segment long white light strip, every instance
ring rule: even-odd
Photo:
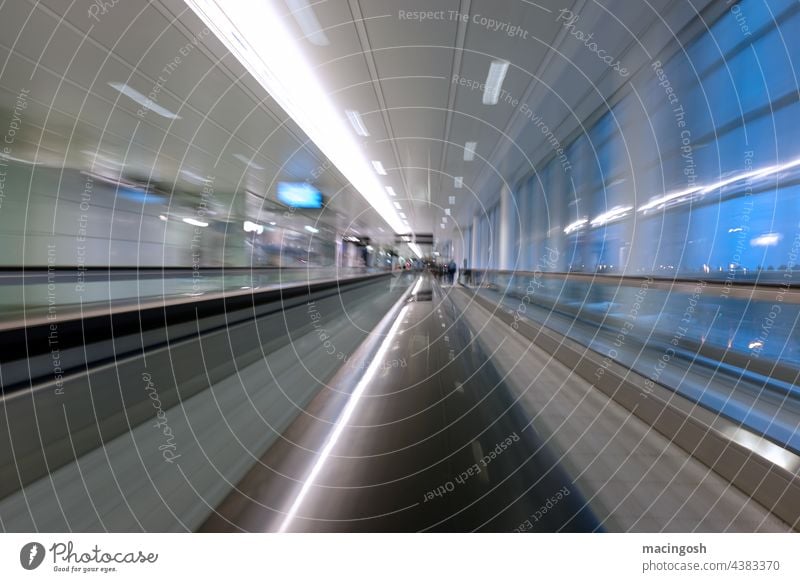
[[[668,194],[654,199],[638,208],[638,212],[644,212],[664,205],[669,202],[691,194],[698,193],[704,195],[718,189],[739,181],[752,178],[761,178],[787,170],[800,165],[800,158],[786,163],[771,166],[734,175],[728,178],[719,181],[708,186],[697,186],[677,192]]]
[[[701,194],[705,194],[724,187],[733,183],[743,180],[759,176],[767,175],[773,172],[775,167],[771,167],[758,170],[756,170],[732,176],[705,187],[702,188]]]
[[[416,254],[418,258],[422,258],[424,256],[423,255],[419,247],[416,243],[408,243],[409,248]]]
[[[355,132],[360,136],[364,137],[368,137],[370,134],[365,125],[361,117],[359,112],[354,110],[346,110],[346,114]]]
[[[327,97],[328,91],[321,85],[314,68],[307,63],[298,44],[284,24],[283,15],[273,7],[274,2],[265,0],[254,2],[215,0],[183,0],[248,70],[387,223],[397,234],[403,230],[401,222],[341,112]],[[236,37],[246,40],[243,45]]]
[[[312,43],[319,46],[326,46],[330,44],[328,39],[321,27],[313,10],[306,0],[286,0],[287,7],[290,9],[295,20],[305,35],[306,39]]]
[[[375,160],[371,162],[374,169],[379,175],[387,175],[387,173],[384,167],[380,161]]]
[[[473,141],[469,141],[465,143],[463,159],[466,161],[470,161],[474,160],[476,148],[478,143]]]
[[[192,171],[187,169],[183,169],[180,173],[183,177],[190,181],[200,184],[207,183],[211,180],[208,177],[202,176]]]
[[[482,101],[484,104],[493,105],[497,104],[502,87],[509,65],[508,61],[496,60],[490,64],[489,71],[487,75]]]
[[[463,177],[457,176],[459,177],[454,177],[454,188],[459,189],[463,188]]]
[[[152,100],[138,91],[124,83],[110,82],[109,85],[113,88],[134,101],[143,107],[159,115],[168,119],[181,119],[180,116],[157,104]]]
[[[612,221],[622,218],[634,208],[631,206],[618,206],[598,216],[591,221],[591,226],[600,226]]]
[[[755,171],[754,177],[761,177],[772,174],[776,174],[782,171],[795,167],[800,166],[800,158],[799,158],[783,164],[768,167],[760,170]]]
[[[295,517],[300,507],[326,462],[353,414],[365,390],[381,366],[385,355],[394,339],[409,307],[407,304],[402,309],[381,344],[365,373],[352,392],[329,437],[320,453],[318,458],[286,515],[278,531],[284,532],[288,529]]]
[[[263,166],[261,166],[245,156],[237,153],[238,154],[232,154],[234,158],[243,163],[249,167],[259,171],[265,170]]]
[[[584,218],[576,221],[570,224],[564,228],[564,233],[569,234],[580,229],[588,223],[588,219]]]
[[[4,152],[0,152],[0,159],[6,160],[11,162],[24,164],[27,165],[38,165],[42,163],[38,161],[25,159],[16,157]]]
[[[785,171],[795,167],[800,166],[800,158],[787,163],[749,171],[726,178],[708,186],[697,186],[655,198],[637,209],[641,213],[663,205],[679,198],[698,192],[703,195],[733,183],[752,178],[760,178]]]
[[[668,194],[652,200],[638,209],[639,212],[643,212],[660,206],[668,202],[699,191],[702,187],[694,187],[688,189],[673,193]]]
[[[787,163],[754,170],[733,176],[703,188],[702,193],[704,194],[723,187],[735,182],[756,177],[764,177],[800,165],[800,160],[795,160]]]
[[[191,218],[184,218],[181,220],[185,223],[198,227],[203,227],[203,228],[208,226],[208,222],[201,221]]]

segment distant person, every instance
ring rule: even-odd
[[[457,265],[455,261],[451,259],[447,266],[448,279],[450,284],[454,284],[454,280],[455,274],[457,270]]]

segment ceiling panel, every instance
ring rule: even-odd
[[[475,212],[494,201],[504,180],[513,181],[550,153],[545,137],[520,113],[519,103],[482,104],[482,91],[453,83],[453,75],[483,84],[493,59],[511,62],[503,87],[510,99],[519,100],[544,118],[560,139],[565,139],[624,82],[556,20],[564,7],[581,15],[574,27],[594,34],[597,44],[634,69],[653,57],[692,16],[682,0],[656,0],[646,3],[612,0],[539,1],[505,0],[325,0],[311,3],[329,44],[321,46],[300,38],[305,58],[316,68],[322,85],[338,111],[360,110],[370,135],[358,140],[367,159],[381,161],[387,170],[380,183],[393,186],[418,231],[436,228],[451,195],[458,197],[452,214],[464,225]],[[88,2],[17,0],[18,8],[5,11],[0,26],[0,62],[7,62],[0,78],[0,107],[8,109],[20,87],[31,89],[30,122],[17,146],[47,157],[66,156],[70,164],[86,164],[86,150],[100,149],[113,157],[125,157],[130,168],[174,179],[186,190],[199,187],[179,171],[212,170],[225,189],[248,189],[270,198],[277,180],[302,180],[311,177],[326,159],[215,37],[206,36],[188,51],[184,48],[204,27],[182,0],[120,2],[92,18]],[[348,222],[352,217],[371,214],[374,232],[380,221],[334,167],[313,180],[328,192],[339,192],[331,209],[331,219]],[[156,102],[181,117],[172,121],[151,111],[138,117],[139,104],[108,86],[110,82],[124,82],[146,96],[177,56],[181,65],[170,69]],[[465,161],[463,147],[466,141],[478,142],[475,160]],[[417,10],[435,14],[424,22],[407,16]],[[303,34],[290,15],[284,20],[298,39]],[[465,189],[455,190],[452,176],[464,176]],[[236,159],[235,154],[254,158],[255,168]],[[285,16],[288,11],[283,0],[270,0]],[[455,12],[468,7],[464,22]],[[700,9],[708,0],[693,2]]]

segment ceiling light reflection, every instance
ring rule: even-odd
[[[280,532],[285,532],[289,527],[296,516],[297,512],[325,464],[358,405],[363,394],[383,363],[386,354],[396,335],[409,307],[407,304],[401,310],[371,361],[365,372],[353,390],[345,406],[335,424],[309,474],[306,478],[298,494],[287,513],[279,529]]]

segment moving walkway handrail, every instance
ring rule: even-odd
[[[699,276],[695,277],[685,276],[668,277],[660,275],[627,275],[599,272],[595,273],[583,272],[504,270],[468,268],[460,271],[460,277],[466,277],[474,281],[477,275],[503,275],[523,277],[535,277],[545,279],[562,279],[609,284],[615,283],[620,287],[638,287],[642,282],[649,281],[653,288],[672,290],[687,289],[701,283],[710,288],[716,287],[728,289],[728,294],[732,297],[747,299],[761,299],[765,293],[773,297],[776,290],[785,290],[782,301],[789,303],[800,303],[800,283],[793,282],[792,270],[770,272],[774,278],[780,274],[780,280],[772,280],[763,276],[750,278]]]
[[[42,315],[0,325],[0,342],[4,347],[0,352],[0,365],[5,368],[14,363],[18,365],[28,362],[29,377],[4,371],[2,389],[4,394],[50,379],[108,360],[108,353],[92,360],[91,350],[79,349],[86,357],[86,361],[62,362],[62,355],[90,344],[98,344],[129,335],[143,336],[149,331],[224,315],[224,321],[216,322],[213,329],[235,324],[253,317],[283,309],[285,302],[327,290],[336,293],[338,289],[372,281],[391,274],[385,271],[344,278],[322,279],[258,289],[241,289],[207,292],[197,296],[178,296],[96,304],[63,316],[54,310],[55,317]],[[185,330],[179,335],[170,334],[169,341],[176,341],[211,330],[197,325]],[[34,359],[50,358],[44,370],[37,373]],[[131,349],[140,352],[153,346],[143,342]],[[114,349],[113,357],[118,358],[126,355]]]
[[[598,274],[478,269],[463,270],[459,279],[461,284],[468,287],[490,288],[516,298],[518,294],[510,283],[510,278],[533,279],[553,279],[609,286],[614,291],[624,287],[640,288],[645,284],[648,288],[693,295],[701,285],[704,297],[719,297],[734,298],[753,303],[763,302],[768,305],[800,304],[800,289],[796,286],[751,282],[722,281],[714,279],[666,278]],[[794,397],[798,396],[795,388],[800,377],[800,368],[791,362],[763,357],[755,357],[732,346],[714,345],[711,341],[701,342],[693,340],[687,335],[680,338],[680,347],[720,363],[735,367],[743,377],[755,374],[760,375],[766,386],[783,394],[791,392]],[[555,299],[535,294],[528,301],[533,304],[572,316],[580,314],[582,319],[587,319],[599,326],[607,326],[615,320],[606,313],[593,313],[581,306],[567,305]],[[510,277],[507,285],[493,284],[490,279],[495,276]],[[651,335],[662,340],[670,341],[669,333],[665,335],[655,328]]]
[[[0,499],[136,427],[154,417],[153,393],[148,392],[150,375],[157,376],[158,408],[167,410],[234,376],[240,371],[316,329],[306,307],[311,300],[325,313],[334,313],[348,297],[385,293],[383,283],[392,274],[388,271],[344,279],[314,281],[261,291],[243,290],[185,299],[169,304],[159,303],[142,308],[73,320],[72,349],[58,343],[59,375],[54,369],[52,351],[2,364],[3,393],[0,402],[4,411],[0,425]],[[46,322],[34,328],[7,330],[0,335],[16,334],[24,349],[29,334],[40,334],[49,330]],[[52,350],[44,334],[32,348]],[[58,327],[59,341],[69,339],[64,327]],[[96,342],[98,334],[110,339]],[[10,357],[0,350],[0,357]]]

